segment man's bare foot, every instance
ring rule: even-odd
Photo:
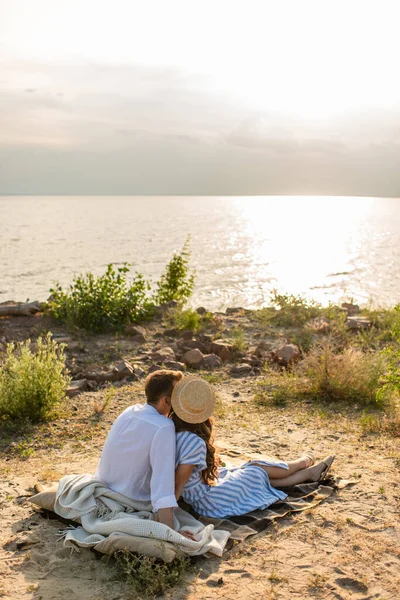
[[[311,467],[307,470],[310,476],[309,481],[318,482],[324,479],[327,475],[334,460],[335,456],[328,456],[322,461]]]

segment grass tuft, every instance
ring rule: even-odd
[[[114,554],[116,567],[120,578],[129,583],[136,594],[141,594],[148,598],[155,598],[161,595],[179,583],[190,568],[190,562],[189,558],[181,553],[170,563],[166,563],[156,558],[134,554],[126,551],[121,551]]]

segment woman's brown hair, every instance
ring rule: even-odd
[[[202,480],[209,485],[213,485],[218,476],[217,470],[218,468],[218,459],[216,450],[214,445],[213,424],[213,419],[211,418],[202,423],[188,423],[179,418],[175,413],[171,413],[170,417],[173,421],[176,429],[176,433],[183,431],[189,431],[199,436],[206,444],[206,461],[207,467],[202,472]]]

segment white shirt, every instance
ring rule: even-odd
[[[134,500],[151,501],[154,513],[163,508],[176,507],[175,488],[175,467],[176,437],[174,425],[172,421],[158,412],[155,407],[149,404],[136,404],[125,410],[116,420],[112,426],[107,437],[95,475],[112,489]]]

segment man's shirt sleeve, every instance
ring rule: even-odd
[[[171,426],[168,425],[160,429],[156,434],[153,441],[150,454],[150,460],[152,469],[152,473],[150,485],[151,499],[154,513],[160,509],[173,507],[177,506],[175,495],[175,470],[176,438],[175,429],[171,422]]]

